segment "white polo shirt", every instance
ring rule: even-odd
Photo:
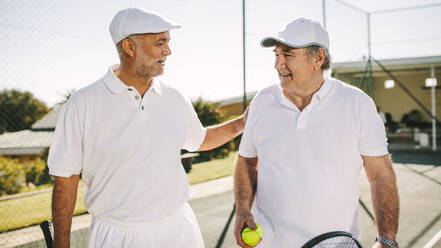
[[[313,96],[310,104],[301,113],[294,103],[286,98],[280,85],[274,85],[259,92],[251,103],[249,114],[239,151],[241,156],[250,158],[258,156],[258,170],[257,189],[252,209],[256,220],[263,227],[263,243],[260,247],[300,247],[314,236],[331,231],[348,231],[359,237],[358,219],[359,177],[363,162],[361,155],[374,156],[387,154],[387,141],[384,126],[377,113],[375,105],[371,98],[360,90],[330,77]]]
[[[191,151],[197,150],[205,139],[206,130],[201,124],[190,101],[186,99],[175,89],[157,80],[153,81],[152,85],[142,99],[135,87],[128,87],[113,74],[113,66],[102,79],[76,92],[70,98],[59,117],[49,155],[48,162],[50,175],[65,177],[82,173],[82,178],[86,186],[85,204],[89,212],[105,220],[133,223],[149,222],[169,216],[181,207],[188,200],[189,186],[186,174],[181,164],[180,153],[181,148]]]

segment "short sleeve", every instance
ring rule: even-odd
[[[181,148],[190,151],[195,151],[199,149],[205,138],[206,134],[206,128],[203,127],[198,117],[190,100],[186,98],[185,103],[185,110],[186,114],[185,119],[185,140]]]
[[[50,147],[48,159],[49,174],[54,176],[67,177],[74,175],[80,174],[82,170],[82,158],[83,154],[82,149],[82,126],[79,121],[78,112],[71,100],[62,107],[57,123],[54,136]]]
[[[384,124],[381,119],[376,110],[376,107],[372,99],[369,96],[368,99],[360,108],[359,117],[359,133],[358,148],[361,154],[367,156],[379,156],[384,155],[388,153],[387,146],[387,140],[385,128]]]
[[[250,105],[249,110],[247,121],[245,125],[244,131],[241,140],[239,148],[239,152],[240,156],[248,158],[252,158],[257,157],[257,151],[254,140],[255,140],[255,131],[256,109],[257,111],[255,100],[257,99],[254,99]]]

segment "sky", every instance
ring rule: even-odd
[[[0,0],[0,90],[13,88],[29,91],[50,106],[60,101],[69,90],[82,88],[102,77],[111,65],[119,63],[116,51],[107,29],[116,11],[129,7],[139,7],[155,11],[182,25],[181,29],[170,31],[172,55],[167,59],[162,80],[173,86],[192,99],[201,98],[212,101],[238,96],[243,93],[242,18],[242,1],[236,0],[127,0],[123,1],[105,0],[57,0]],[[248,0],[245,4],[246,92],[255,91],[279,82],[274,66],[274,55],[271,48],[261,48],[260,40],[281,30],[284,25],[297,18],[304,17],[323,22],[322,0]],[[371,30],[372,56],[377,59],[398,58],[441,55],[441,5],[428,8],[371,14]],[[362,60],[367,54],[367,19],[365,14],[350,8],[335,0],[325,0],[326,24],[330,37],[330,52],[334,62],[341,62]],[[361,9],[369,12],[441,3],[441,0],[350,0],[343,0]]]

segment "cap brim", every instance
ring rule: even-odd
[[[169,29],[169,30],[174,29],[178,29],[182,27],[181,25],[177,24],[173,24]]]
[[[290,43],[278,38],[272,37],[265,37],[260,43],[262,47],[271,47],[275,46],[279,43],[280,43],[293,48],[302,48],[310,46],[315,45],[319,46],[323,48],[327,51],[328,51],[328,48],[319,43],[315,42],[304,44],[294,44]]]
[[[266,38],[262,39],[261,43],[260,43],[262,47],[271,47],[275,46],[278,42],[281,43],[282,43],[284,42],[276,38],[272,37],[264,37]]]
[[[181,25],[177,24],[173,24],[165,27],[160,27],[156,29],[150,29],[145,31],[139,30],[138,32],[134,32],[123,34],[117,39],[114,39],[114,43],[116,44],[126,38],[133,34],[156,34],[165,32],[169,31],[173,29],[177,29],[181,28]]]
[[[290,43],[283,40],[279,38],[271,37],[265,37],[267,38],[262,39],[261,44],[262,47],[271,47],[275,46],[279,43],[280,43],[293,48],[300,48],[305,47],[310,45],[299,45]]]
[[[148,31],[142,32],[138,32],[141,33],[146,33],[144,34],[151,33],[160,33],[169,31],[173,29],[177,29],[181,28],[181,25],[177,24],[171,24],[173,25],[162,26],[164,27],[159,27],[156,29],[152,29]]]

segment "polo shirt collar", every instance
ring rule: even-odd
[[[284,91],[279,82],[278,87],[278,94],[279,102],[286,107],[287,107],[294,110],[299,111],[298,107],[285,96],[283,92]]]
[[[159,95],[163,94],[162,93],[161,87],[159,81],[160,80],[154,79],[153,78],[152,82],[151,86],[150,86],[155,93]]]
[[[313,98],[315,97],[316,99],[320,101],[321,100],[327,95],[330,90],[331,86],[332,88],[332,83],[333,81],[328,78],[330,77],[325,77],[325,81],[324,82],[320,88],[315,94],[314,92]]]
[[[314,93],[312,98],[314,99],[314,98],[320,101],[325,98],[326,94],[327,95],[331,88],[333,84],[333,82],[329,77],[325,77],[325,81],[324,82],[320,88],[316,93]],[[293,103],[285,96],[283,92],[283,88],[282,88],[279,83],[279,89],[278,93],[279,97],[279,102],[283,105],[289,108],[299,111],[298,107]]]
[[[123,92],[128,90],[130,88],[134,88],[133,86],[129,86],[124,83],[114,74],[114,70],[118,68],[119,65],[114,65],[110,67],[108,71],[104,77],[104,81],[108,89],[114,94],[119,94]],[[158,80],[153,79],[150,87],[156,94],[161,95],[162,93],[161,86]]]

